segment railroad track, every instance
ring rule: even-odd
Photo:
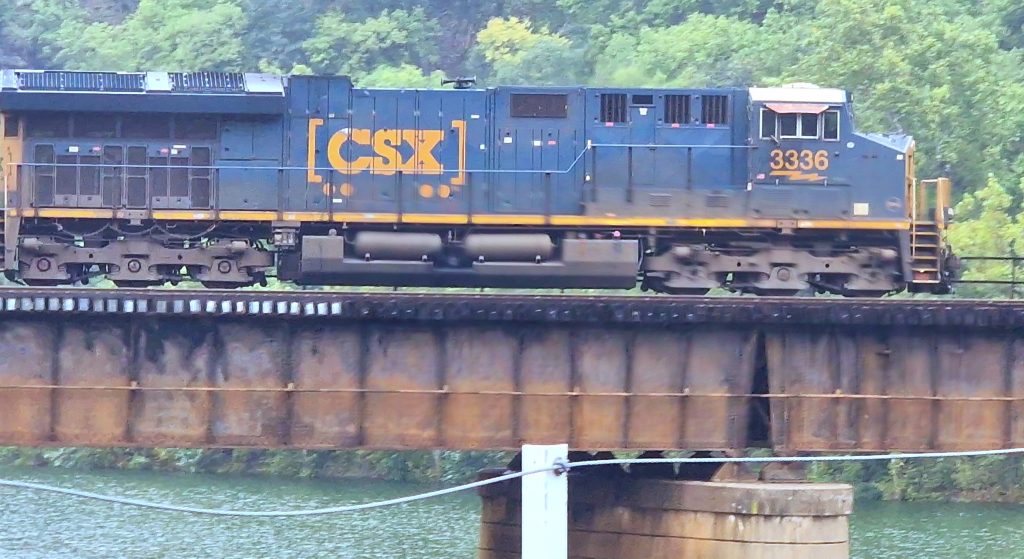
[[[0,290],[0,316],[13,314],[170,315],[215,317],[260,316],[370,320],[614,323],[690,324],[727,323],[927,326],[1024,327],[1024,300],[902,299],[630,296],[626,295],[504,294],[311,291],[248,291],[161,289],[115,289],[7,287]]]

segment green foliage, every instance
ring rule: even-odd
[[[765,24],[768,28],[794,30],[788,34],[796,43],[795,57],[783,76],[784,80],[829,83],[852,90],[858,102],[858,126],[868,130],[896,130],[914,134],[921,149],[922,174],[933,175],[948,169],[961,187],[982,187],[987,172],[994,172],[1002,180],[1006,162],[1014,161],[1020,155],[997,148],[1011,144],[1024,122],[1005,109],[1024,100],[1020,88],[1022,74],[1019,55],[999,49],[999,36],[980,19],[966,14],[964,7],[955,2],[924,2],[916,0],[823,0],[817,3],[812,22],[804,23],[804,17],[782,14]]]
[[[53,31],[60,21],[69,26],[75,26],[86,20],[86,13],[75,0],[0,0],[0,61],[7,67],[49,67],[65,47],[59,34]]]
[[[472,480],[480,469],[501,466],[511,461],[511,454],[498,452],[451,451],[419,452],[345,451],[307,451],[240,449],[215,449],[53,448],[41,449],[0,446],[0,465],[47,467],[90,470],[95,469],[150,470],[173,472],[279,476],[293,478],[339,478],[358,477],[417,482],[463,482]]]
[[[623,86],[634,85],[704,87],[708,86],[753,85],[765,68],[757,46],[763,39],[762,32],[757,25],[730,17],[696,14],[677,26],[643,29],[638,34],[616,33],[608,39],[606,49],[598,56],[596,70],[597,82]]]
[[[441,72],[437,71],[427,75],[419,67],[409,64],[403,64],[398,66],[380,66],[375,68],[358,80],[355,84],[361,87],[415,88],[424,88],[439,87],[444,76]]]
[[[488,68],[489,82],[496,84],[562,85],[578,83],[584,79],[583,74],[584,63],[582,51],[574,47],[569,39],[550,32],[544,27],[536,27],[527,20],[514,17],[505,19],[493,18],[477,35],[477,55],[484,60]]]
[[[155,69],[202,69],[232,71],[242,70],[245,47],[241,38],[247,22],[241,5],[231,0],[141,0],[136,11],[119,24],[103,22],[63,21],[56,35],[63,48],[56,57],[57,62],[69,69],[109,69],[132,70]]]
[[[1003,255],[1020,254],[1024,249],[1024,222],[1018,210],[1024,183],[1018,182],[1012,191],[1003,187],[998,179],[990,175],[986,185],[982,188],[964,195],[956,209],[958,224],[950,231],[950,240],[961,254],[976,255]],[[1014,263],[1007,261],[972,261],[962,274],[964,280],[1009,280],[1013,278],[1024,279],[1024,268],[1014,271]],[[962,286],[958,292],[964,296],[991,298],[1007,296],[1007,286],[978,284]]]
[[[833,481],[853,484],[857,498],[912,501],[933,500],[979,500],[1020,502],[1024,497],[1020,484],[1024,476],[1024,459],[1018,456],[993,456],[973,458],[953,458],[922,460],[892,460],[888,462],[845,462],[813,463],[809,470],[809,478],[814,481]]]
[[[304,47],[313,70],[320,73],[349,75],[357,80],[382,65],[397,66],[408,64],[429,68],[437,62],[438,54],[436,43],[432,39],[441,33],[437,22],[427,17],[423,9],[408,10],[386,10],[376,17],[370,17],[360,21],[354,21],[340,11],[330,11],[318,18],[313,35],[305,41]]]

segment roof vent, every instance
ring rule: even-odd
[[[171,84],[173,92],[204,93],[242,93],[246,92],[244,76],[242,73],[214,72],[174,72],[169,74]]]
[[[141,73],[95,72],[49,71],[17,71],[18,88],[27,91],[66,91],[89,92],[136,92],[144,90],[145,75]]]

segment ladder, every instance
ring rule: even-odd
[[[917,285],[924,287],[913,291],[932,291],[927,287],[944,283],[943,261],[944,257],[944,235],[946,227],[945,209],[949,206],[951,183],[948,177],[918,181],[914,183],[911,192],[910,222],[911,220],[910,239],[911,267],[912,277],[908,279],[912,286]]]

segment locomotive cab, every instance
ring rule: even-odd
[[[792,87],[751,89],[752,133],[750,159],[751,189],[771,187],[807,202],[793,204],[788,215],[774,215],[769,217],[797,219],[888,220],[903,216],[902,198],[907,147],[857,133],[853,126],[846,91],[798,84]]]
[[[914,139],[902,134],[859,133],[854,126],[850,100],[845,90],[817,87],[806,83],[784,87],[751,89],[751,119],[750,186],[754,212],[783,220],[845,223],[843,239],[847,246],[833,246],[834,251],[867,247],[882,259],[900,263],[895,267],[874,261],[875,267],[888,270],[883,274],[862,276],[854,285],[844,286],[839,292],[872,293],[890,282],[894,291],[906,286],[915,291],[948,291],[949,273],[944,267],[943,237],[949,200],[949,180],[917,181],[913,171]],[[775,207],[784,207],[786,215],[768,213]],[[784,202],[770,203],[773,197]],[[901,224],[894,232],[892,223]]]

